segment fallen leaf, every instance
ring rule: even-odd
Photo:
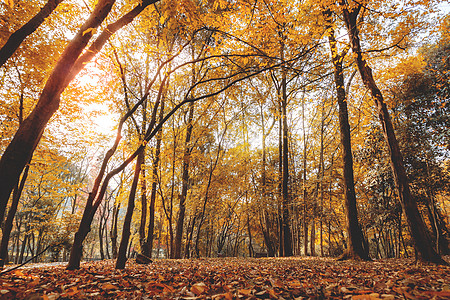
[[[287,285],[291,288],[301,288],[303,286],[301,282],[298,280],[294,280],[287,283]]]
[[[106,283],[104,284],[100,287],[104,290],[113,290],[118,289],[118,287],[114,285],[109,283]]]
[[[245,296],[251,296],[252,294],[252,290],[248,289],[240,289],[239,288],[238,293]]]
[[[191,292],[192,292],[198,296],[204,293],[208,289],[205,283],[201,282],[195,284],[190,288]]]

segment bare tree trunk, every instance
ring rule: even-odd
[[[280,118],[279,121],[279,133],[278,154],[279,158],[278,189],[278,194],[279,198],[278,203],[278,214],[277,218],[278,230],[278,235],[279,255],[280,257],[284,256],[284,246],[283,219],[283,215],[282,192],[283,168],[282,162],[283,164],[283,143],[282,134],[283,130],[282,121],[281,114],[282,116],[281,107],[281,102],[278,109]]]
[[[158,133],[156,137],[156,146],[155,150],[153,163],[152,168],[152,183],[150,195],[149,216],[149,220],[147,237],[146,242],[143,249],[143,254],[150,258],[152,257],[153,245],[154,228],[155,220],[155,204],[157,191],[158,177],[158,172],[160,157],[162,138],[162,127]],[[159,118],[159,122],[163,122],[162,121],[164,114],[164,96],[161,102],[161,108]]]
[[[120,203],[116,204],[118,205],[114,204],[113,211],[113,216],[111,228],[110,233],[111,244],[112,252],[112,258],[116,259],[117,257],[117,235],[118,217],[120,209]]]
[[[141,251],[145,256],[148,251],[145,250],[146,244],[146,236],[145,232],[147,217],[147,188],[145,166],[145,151],[144,149],[143,154],[144,156],[142,165],[145,167],[141,167],[141,214],[139,232],[139,241],[141,249]]]
[[[183,157],[182,174],[182,190],[179,201],[179,209],[176,227],[174,251],[174,258],[181,258],[182,242],[183,231],[185,214],[187,192],[189,188],[189,175],[190,155],[192,150],[192,146],[190,145],[191,137],[193,129],[193,124],[194,102],[191,102],[189,106],[189,113],[185,139],[185,148]]]
[[[292,244],[292,239],[290,225],[290,207],[289,182],[289,163],[288,136],[287,113],[287,92],[286,71],[283,67],[282,76],[282,97],[281,102],[283,133],[282,131],[283,142],[282,157],[283,161],[282,164],[283,168],[282,173],[282,187],[283,217],[282,215],[283,223],[283,255],[288,257],[293,255]]]
[[[106,207],[103,207],[103,210],[100,215],[99,220],[98,236],[99,240],[99,244],[100,256],[101,260],[104,260],[105,258],[103,243],[103,221],[104,215],[106,212]]]
[[[308,205],[307,200],[307,194],[308,196],[307,189],[306,179],[307,173],[307,152],[306,139],[305,116],[305,104],[303,98],[302,103],[302,119],[303,141],[303,185],[302,190],[303,188],[303,222],[304,244],[304,255],[307,256],[308,254],[308,226],[307,209]]]
[[[310,238],[310,250],[311,256],[315,256],[316,255],[315,250],[315,240],[316,236],[315,227],[315,218],[313,215],[311,223]]]
[[[320,216],[319,214],[320,219],[319,223],[320,229],[320,247],[321,257],[325,256],[324,255],[323,240],[323,218],[324,212],[323,208],[324,202],[324,189],[323,185],[324,177],[324,124],[325,120],[324,111],[324,103],[322,103],[321,119],[320,142],[319,170],[320,176],[319,180],[320,180],[319,184],[320,196]]]
[[[0,268],[4,266],[4,264],[8,262],[8,247],[10,236],[13,226],[13,222],[15,214],[16,214],[19,202],[28,174],[29,168],[29,164],[26,166],[19,185],[14,189],[12,202],[5,222],[2,231],[2,237],[0,247]]]
[[[433,247],[427,228],[418,209],[416,201],[411,194],[402,156],[389,113],[381,92],[375,82],[372,74],[372,70],[363,57],[360,44],[359,33],[357,22],[358,15],[362,6],[359,5],[350,11],[345,1],[341,0],[339,5],[342,7],[343,15],[355,60],[364,85],[370,90],[378,112],[378,116],[383,130],[383,134],[389,150],[390,162],[396,187],[411,233],[419,258],[424,261],[440,264],[447,264]]]
[[[358,259],[369,260],[368,250],[364,245],[364,238],[359,223],[357,215],[356,195],[354,185],[353,166],[353,162],[351,146],[351,137],[350,126],[348,120],[348,113],[346,95],[344,87],[344,83],[342,63],[345,53],[341,54],[337,52],[336,42],[331,23],[331,14],[329,11],[323,14],[327,17],[329,23],[327,25],[329,32],[329,41],[332,60],[334,67],[334,76],[337,94],[339,110],[339,115],[340,137],[342,149],[344,188],[344,192],[345,200],[347,233],[348,237],[347,242],[347,249],[339,259],[357,258]]]
[[[139,180],[139,176],[141,171],[141,167],[144,159],[144,150],[138,155],[136,163],[133,180],[129,196],[127,209],[123,226],[121,242],[119,248],[118,255],[116,263],[116,269],[124,269],[127,259],[127,250],[131,233],[131,223],[133,212],[135,205],[135,200],[136,192]]]

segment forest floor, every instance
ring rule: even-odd
[[[338,261],[328,258],[300,258],[224,258],[204,259],[156,260],[148,265],[136,264],[134,260],[129,260],[125,270],[115,270],[113,260],[82,263],[80,270],[70,271],[64,270],[64,265],[48,266],[37,266],[33,268],[20,268],[0,275],[0,299],[164,299],[450,299],[450,267],[430,265],[416,265],[412,259],[399,259],[377,260],[372,262]],[[445,258],[450,262],[450,257]]]

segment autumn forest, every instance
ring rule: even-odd
[[[419,262],[446,265],[445,256],[449,255],[450,167],[450,6],[437,0],[372,1],[368,0],[233,0],[1,0],[0,7],[0,179],[1,266],[27,262],[64,262],[66,270],[78,270],[82,261],[114,259],[115,269],[124,269],[129,258],[174,259],[244,257],[323,257],[360,261],[411,258]],[[206,290],[190,287],[197,296]]]

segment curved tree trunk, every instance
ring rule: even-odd
[[[410,193],[409,185],[403,161],[403,159],[388,110],[381,92],[376,84],[372,74],[372,70],[362,55],[359,36],[359,31],[357,25],[357,18],[362,5],[359,5],[350,11],[345,1],[341,0],[340,2],[352,49],[358,69],[364,84],[370,91],[375,104],[385,140],[389,149],[390,163],[398,195],[410,229],[412,238],[420,260],[441,264],[447,264],[433,247],[427,228],[418,209],[417,203]]]

